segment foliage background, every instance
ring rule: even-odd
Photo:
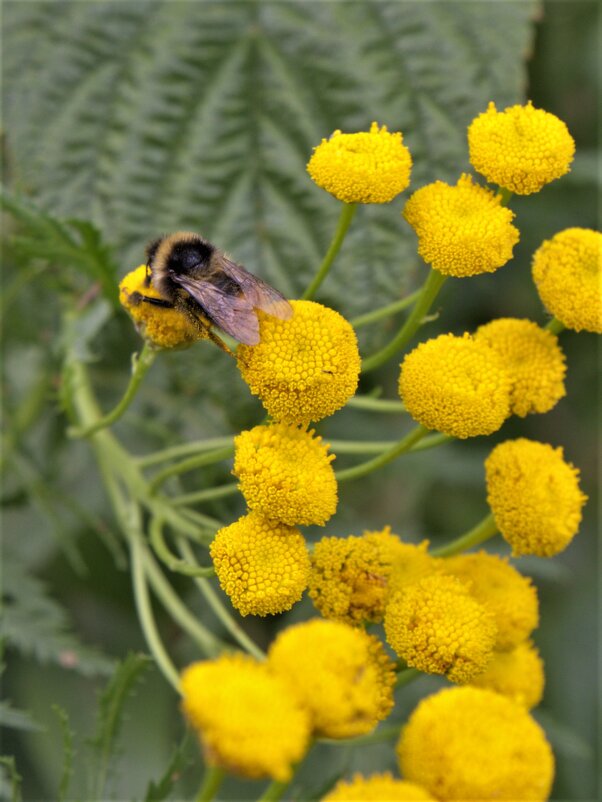
[[[292,297],[301,293],[325,250],[339,212],[335,201],[312,185],[303,168],[313,146],[335,129],[360,130],[374,119],[404,133],[415,162],[412,189],[434,179],[453,180],[468,167],[464,128],[493,98],[500,107],[529,98],[566,121],[578,144],[572,173],[535,196],[512,201],[521,235],[514,262],[495,275],[447,283],[438,318],[427,332],[464,331],[501,314],[544,319],[529,276],[530,256],[543,239],[568,226],[598,227],[597,53],[600,47],[600,13],[595,2],[233,2],[8,2],[3,3],[4,185],[54,217],[91,221],[101,234],[103,246],[92,228],[80,225],[69,230],[109,276],[112,266],[119,277],[142,260],[144,244],[159,233],[184,228],[200,230]],[[5,465],[3,493],[5,624],[4,722],[3,753],[15,754],[26,800],[55,798],[63,763],[60,724],[50,706],[57,701],[68,713],[78,752],[71,794],[82,794],[87,739],[93,734],[97,694],[115,658],[144,647],[133,608],[128,572],[114,547],[111,518],[87,444],[68,441],[57,395],[62,347],[58,338],[62,294],[84,293],[92,281],[87,262],[75,270],[68,254],[9,218],[5,219],[4,286],[4,357]],[[368,480],[342,488],[340,510],[326,532],[342,535],[390,525],[403,536],[442,542],[468,528],[485,513],[482,461],[497,440],[523,435],[565,446],[567,457],[580,467],[589,502],[580,536],[566,553],[551,561],[521,560],[520,568],[534,577],[542,599],[542,622],[535,639],[548,666],[546,698],[536,714],[552,739],[559,765],[554,799],[594,800],[597,678],[596,648],[596,397],[592,378],[596,346],[594,335],[562,334],[569,365],[568,397],[549,415],[508,422],[496,437],[449,445],[441,451],[409,456]],[[145,453],[168,444],[229,433],[256,423],[262,414],[228,359],[204,345],[159,359],[117,433],[134,453]],[[319,299],[351,317],[398,298],[422,281],[413,235],[399,217],[404,197],[383,208],[363,207]],[[142,799],[150,779],[160,776],[183,729],[173,693],[152,668],[127,703],[127,720],[109,788],[117,799]],[[125,315],[113,308],[90,343],[96,387],[107,410],[120,395],[138,339]],[[321,747],[299,777],[314,789],[342,771],[394,768],[387,746],[359,749]],[[399,438],[398,421],[347,409],[319,427],[326,437]],[[279,627],[312,613],[306,602],[278,620],[246,621],[249,632],[264,645]],[[438,681],[424,678],[402,692],[396,715],[400,720]],[[180,665],[196,656],[167,619],[163,632]],[[396,365],[363,379],[363,392],[381,386],[393,397]],[[227,465],[188,478],[187,490],[228,480]],[[368,354],[391,335],[385,326],[362,330],[362,351]],[[240,502],[227,500],[209,511],[229,522],[240,513]],[[184,796],[199,779],[193,764],[174,793]],[[225,786],[225,794],[257,796],[256,786]],[[178,581],[178,591],[194,605],[188,581]]]

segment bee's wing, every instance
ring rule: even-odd
[[[226,274],[240,286],[244,295],[250,302],[252,306],[280,319],[287,320],[292,317],[293,310],[290,304],[283,295],[267,283],[248,271],[243,267],[233,262],[226,257],[222,257],[220,264]]]
[[[238,296],[230,294],[207,281],[199,280],[181,274],[173,277],[201,307],[209,319],[225,332],[243,344],[252,345],[258,344],[260,340],[259,325],[253,302],[245,294]]]

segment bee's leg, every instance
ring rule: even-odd
[[[130,298],[134,303],[138,303],[142,301],[149,303],[156,306],[173,309],[175,305],[169,301],[159,298],[147,296],[137,292],[133,292],[135,293],[131,293]]]
[[[236,358],[235,354],[221,338],[217,335],[210,329],[208,329],[207,333],[212,342],[214,342],[220,349],[224,351],[232,357]]]

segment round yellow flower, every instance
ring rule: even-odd
[[[304,757],[309,742],[309,718],[307,712],[300,707],[286,684],[268,670],[267,666],[241,654],[229,654],[214,660],[194,663],[184,670],[181,677],[182,708],[184,713],[199,736],[207,763],[248,778],[270,777],[280,781],[288,781],[292,774],[292,766]]]
[[[430,795],[427,791],[416,784],[404,780],[394,779],[390,772],[365,777],[357,773],[351,781],[340,780],[336,785],[326,796],[321,798],[321,802],[383,802],[384,799],[388,802],[435,802],[435,798]]]
[[[551,113],[533,107],[530,100],[526,106],[517,105],[507,108],[502,112],[498,112],[493,101],[489,105],[487,111],[475,118],[468,128],[468,138],[470,161],[474,168],[488,180],[517,194],[526,195],[537,192],[546,184],[568,173],[575,151],[575,143],[564,122]]]
[[[317,421],[337,411],[355,394],[359,378],[360,360],[356,335],[351,325],[337,312],[314,301],[291,301],[294,312],[293,317],[286,321],[259,313],[261,342],[255,346],[240,345],[237,351],[239,368],[252,393],[259,396],[268,413],[277,420],[291,423],[306,424],[311,421]]]
[[[244,431],[234,439],[235,453],[233,474],[239,478],[239,487],[249,506],[266,517],[291,525],[323,525],[335,513],[337,505],[337,484],[331,462],[335,457],[327,453],[328,445],[322,443],[322,437],[313,437],[314,431],[307,432],[292,425],[278,423],[258,426],[249,431]]]
[[[402,733],[397,749],[403,776],[423,786],[443,802],[454,800],[528,800],[532,802],[543,802],[548,798],[554,775],[554,757],[543,731],[524,708],[507,698],[492,691],[471,687],[445,689],[422,700],[412,714]]]
[[[454,187],[438,180],[416,191],[407,202],[402,215],[414,229],[419,239],[418,252],[427,263],[444,275],[463,277],[493,272],[508,262],[512,257],[513,248],[519,240],[519,231],[511,224],[515,213],[501,205],[501,198],[492,191],[475,183],[470,175],[463,174]]]
[[[315,606],[324,617],[353,624],[382,621],[391,575],[396,574],[398,584],[420,576],[431,569],[432,558],[427,554],[428,542],[417,545],[404,543],[387,527],[379,532],[366,532],[361,536],[350,536],[345,538],[325,537],[316,543],[311,558],[311,571],[309,583],[309,594]]]
[[[409,184],[412,161],[409,150],[403,143],[401,132],[389,133],[386,126],[379,127],[374,121],[369,131],[349,134],[336,130],[329,139],[324,139],[315,149],[307,167],[309,174],[314,182],[338,199],[346,203],[385,203],[390,201],[406,188]]]
[[[234,523],[218,531],[210,547],[210,552],[218,579],[223,590],[230,598],[232,605],[244,616],[250,614],[263,616],[282,612],[291,608],[301,597],[308,583],[310,566],[308,551],[303,537],[297,529],[264,518],[256,512],[251,512]]]
[[[141,265],[124,277],[119,286],[119,301],[129,314],[141,336],[148,340],[158,347],[165,348],[185,347],[200,339],[208,339],[208,331],[178,310],[155,305],[142,300],[141,295],[157,299],[163,298],[147,280],[147,269],[145,265]]]
[[[393,705],[393,687],[395,679],[393,664],[379,641],[362,630],[339,622],[314,619],[288,628],[279,634],[271,646],[268,655],[268,665],[290,685],[301,705],[310,712],[315,735],[333,738],[349,738],[370,732],[378,722],[387,716]]]
[[[539,609],[537,591],[529,578],[521,574],[505,559],[499,556],[481,551],[477,553],[459,555],[441,560],[442,570],[452,574],[469,586],[471,594],[493,614],[497,627],[496,648],[504,650],[512,648],[526,639],[539,624]]]
[[[471,681],[470,685],[489,689],[508,697],[528,709],[535,707],[542,700],[545,680],[543,663],[538,652],[531,642],[526,641],[519,644],[512,650],[495,652],[493,659],[484,673],[480,674]]]
[[[574,466],[563,459],[563,449],[521,438],[504,442],[495,447],[485,462],[488,501],[501,534],[511,546],[514,555],[531,554],[544,557],[552,556],[564,550],[578,531],[582,508],[587,499],[579,487],[579,472]]]
[[[434,429],[459,438],[490,434],[500,428],[510,413],[510,397],[511,381],[498,354],[482,342],[478,342],[467,333],[461,337],[445,334],[420,344],[406,356],[401,366],[399,382],[399,394],[408,411],[414,419],[429,429]]]
[[[565,394],[564,377],[566,372],[565,357],[558,343],[558,338],[551,332],[541,328],[533,322],[525,319],[499,318],[478,328],[474,340],[485,343],[498,353],[510,377],[512,384],[510,399],[512,413],[524,417],[530,413],[544,413],[552,409]]]
[[[408,665],[427,673],[444,674],[452,682],[465,683],[484,670],[492,658],[497,629],[491,613],[471,595],[466,585],[452,575],[434,574],[410,585],[404,590],[392,596],[385,611],[384,624],[387,641],[395,651]]]
[[[533,256],[532,275],[542,302],[549,312],[557,317],[567,328],[577,331],[584,330],[602,334],[602,233],[590,229],[570,228],[558,233],[541,245]]]

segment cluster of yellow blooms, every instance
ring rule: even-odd
[[[351,325],[335,311],[308,300],[291,301],[294,315],[287,321],[259,312],[260,344],[239,346],[236,355],[242,377],[272,418],[235,438],[234,474],[250,511],[238,521],[219,530],[209,550],[221,585],[240,614],[268,615],[288,610],[306,590],[322,617],[287,628],[275,638],[264,662],[234,654],[194,664],[181,674],[182,708],[200,737],[208,763],[245,776],[288,780],[313,737],[348,738],[368,733],[393,709],[394,666],[381,641],[363,629],[368,624],[382,624],[387,644],[408,667],[443,676],[460,687],[447,688],[421,701],[403,729],[396,749],[403,780],[386,774],[342,780],[322,800],[546,800],[554,777],[554,759],[544,733],[528,712],[543,698],[544,666],[531,638],[539,622],[537,591],[507,559],[483,551],[444,558],[429,554],[428,542],[406,543],[389,528],[345,537],[324,537],[309,551],[298,526],[324,525],[337,510],[337,485],[327,444],[307,427],[343,407],[356,390],[360,369],[357,340]],[[453,186],[438,180],[413,192],[401,213],[418,237],[418,251],[434,272],[458,278],[496,271],[510,260],[520,236],[506,203],[508,193],[531,194],[569,171],[575,145],[564,123],[529,103],[498,112],[493,103],[468,128],[469,159],[475,170],[504,191],[488,189],[464,173]],[[406,355],[400,367],[398,391],[407,411],[422,426],[460,439],[497,432],[509,416],[549,412],[565,394],[565,358],[555,334],[529,320],[502,317],[461,336],[449,333],[424,341]],[[563,449],[521,438],[497,444],[485,462],[487,498],[495,525],[516,555],[552,556],[566,547],[577,532],[586,498],[580,489],[578,470],[563,459]],[[345,203],[388,203],[409,185],[412,159],[401,135],[373,123],[369,133],[335,133],[316,147],[307,167],[314,182]],[[542,244],[533,257],[533,279],[544,306],[564,327],[602,333],[602,234],[572,227]],[[148,339],[164,349],[204,337],[182,313],[140,303],[139,293],[153,296],[142,266],[122,281],[120,299]]]

